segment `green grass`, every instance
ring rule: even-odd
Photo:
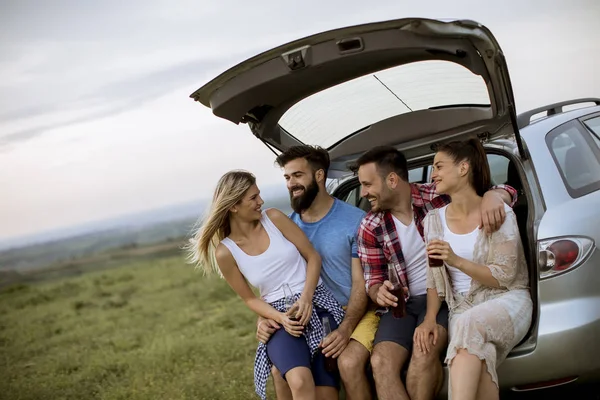
[[[217,278],[206,278],[185,263],[181,255],[160,258],[124,261],[121,267],[33,285],[15,285],[0,290],[0,399],[250,399],[255,398],[253,380],[253,361],[257,342],[255,338],[255,317],[225,283]]]

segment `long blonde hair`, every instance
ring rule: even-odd
[[[196,264],[205,274],[209,274],[214,271],[221,274],[215,259],[215,250],[220,241],[229,235],[231,231],[229,219],[230,209],[241,201],[250,187],[256,183],[256,178],[252,173],[242,170],[234,170],[226,173],[219,180],[213,196],[212,202],[208,213],[200,225],[194,232],[187,247],[190,262]]]

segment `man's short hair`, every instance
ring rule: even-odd
[[[408,168],[406,158],[402,152],[391,146],[380,146],[373,148],[362,155],[349,168],[356,174],[360,166],[374,162],[380,175],[384,178],[390,173],[394,172],[404,180],[408,182]]]
[[[323,169],[326,177],[330,164],[330,160],[328,151],[318,146],[300,145],[291,147],[276,158],[276,163],[283,168],[288,163],[299,158],[303,158],[307,160],[308,163],[314,172],[320,169]]]

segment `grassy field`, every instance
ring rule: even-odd
[[[64,266],[28,279],[46,280],[40,283],[14,284],[0,288],[0,400],[93,399],[162,399],[256,399],[253,383],[253,361],[256,347],[255,332],[255,318],[224,282],[217,278],[206,278],[185,263],[181,252],[172,249],[152,255],[135,248],[128,256],[122,250],[105,259],[95,259],[87,265]],[[587,398],[600,399],[595,389],[583,389],[576,393],[565,387],[564,394],[554,398]],[[549,398],[545,392],[502,397],[502,399],[534,399]],[[275,398],[271,382],[268,388],[269,398]]]
[[[20,284],[0,289],[0,399],[228,399],[255,399],[252,370],[256,343],[255,334],[255,318],[225,283],[217,278],[206,278],[185,263],[181,253],[157,258],[124,260],[117,267],[30,285]]]

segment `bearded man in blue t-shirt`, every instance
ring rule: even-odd
[[[356,234],[365,212],[358,208],[333,197],[326,191],[326,180],[330,161],[327,151],[318,147],[302,145],[292,147],[277,157],[276,162],[283,168],[293,211],[289,216],[305,233],[322,258],[321,278],[326,286],[346,311],[346,316],[340,326],[324,339],[322,349],[324,356],[338,358],[338,365],[346,393],[351,394],[353,398],[368,399],[372,396],[365,372],[379,320],[369,302],[365,289],[363,270],[358,257],[356,245]],[[265,343],[280,326],[274,320],[259,319],[256,338]],[[285,381],[275,369],[273,373],[278,400],[291,398],[291,393]]]

